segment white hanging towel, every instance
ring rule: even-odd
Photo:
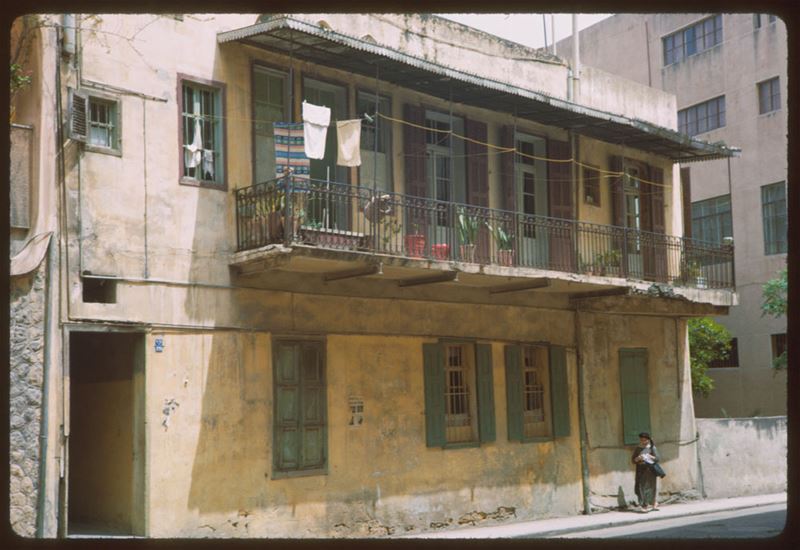
[[[330,108],[311,104],[304,101],[302,105],[302,109],[304,125],[304,142],[306,157],[314,159],[322,159],[324,156],[327,131],[330,121]]]
[[[343,166],[361,166],[360,147],[361,119],[353,119],[355,120],[337,121],[337,131],[338,149],[337,164]]]
[[[202,155],[202,138],[200,121],[195,120],[195,130],[192,144],[185,145],[185,157],[184,161],[187,168],[195,168],[200,164]]]

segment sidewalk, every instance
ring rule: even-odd
[[[397,538],[463,539],[506,538],[525,536],[548,537],[564,533],[585,531],[648,521],[685,516],[692,516],[716,512],[740,509],[786,502],[787,497],[785,493],[718,499],[710,499],[681,503],[662,505],[659,511],[643,513],[637,509],[626,511],[616,511],[594,514],[589,516],[583,515],[521,522],[506,524],[498,524],[475,527],[453,528],[445,531],[429,532],[403,536]]]

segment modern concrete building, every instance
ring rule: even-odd
[[[583,73],[579,95],[562,60],[436,17],[345,14],[64,15],[19,20],[17,29],[28,37],[30,85],[15,96],[15,158],[22,159],[11,188],[30,221],[12,232],[11,515],[17,533],[47,537],[114,533],[152,537],[259,537],[380,536],[479,522],[573,514],[616,503],[620,487],[633,499],[631,448],[641,430],[656,432],[667,476],[660,485],[663,494],[696,490],[698,471],[686,328],[688,317],[724,314],[737,303],[730,245],[703,245],[682,237],[681,192],[675,162],[726,158],[737,151],[677,133],[674,95],[593,69]],[[321,158],[306,159],[297,129],[280,124],[301,121],[304,101],[333,111]],[[341,166],[336,122],[361,121],[360,139],[345,152],[361,155],[361,166]],[[292,173],[278,168],[288,157]]]
[[[787,373],[774,371],[771,360],[786,348],[786,319],[761,316],[762,284],[775,277],[787,262],[787,36],[785,23],[776,15],[736,13],[652,14],[617,14],[579,32],[580,59],[583,63],[676,95],[678,130],[711,142],[722,140],[742,147],[742,156],[697,164],[680,164],[684,189],[686,233],[696,239],[719,243],[731,236],[735,243],[735,274],[740,303],[728,316],[716,319],[729,329],[735,341],[731,360],[718,363],[709,373],[716,387],[708,398],[695,395],[695,413],[702,417],[738,417],[786,415],[787,395]],[[570,59],[574,43],[569,39],[557,43],[558,55]]]

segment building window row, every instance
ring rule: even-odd
[[[281,337],[273,339],[273,477],[325,474],[328,467],[327,432],[328,434],[326,355],[324,339]],[[422,345],[426,443],[428,447],[457,448],[495,441],[495,411],[491,344],[466,341],[444,340]],[[504,350],[505,381],[508,440],[522,442],[547,441],[570,435],[569,394],[565,347],[540,343],[505,345]],[[648,353],[646,349],[621,349],[619,353],[619,370],[625,444],[635,443],[637,432],[649,430]],[[365,411],[360,403],[360,415]]]
[[[725,126],[726,122],[726,115],[725,96],[723,95],[678,111],[678,128],[680,132],[692,136],[701,133],[707,132]]]
[[[722,15],[714,15],[679,31],[669,34],[663,38],[664,64],[666,66],[682,61],[688,57],[709,49],[722,42]]]
[[[767,24],[772,24],[777,20],[777,16],[773,14],[761,14],[757,13],[753,15],[753,23],[754,29],[760,29],[766,17]]]

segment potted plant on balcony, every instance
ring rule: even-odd
[[[581,272],[586,275],[592,275],[594,271],[593,265],[591,262],[585,261],[580,253],[578,253],[578,263],[580,271]]]
[[[458,210],[458,228],[460,244],[460,256],[462,261],[475,263],[475,243],[479,227],[479,222],[476,217],[467,215],[463,207]]]
[[[687,262],[685,269],[686,280],[689,284],[693,284],[696,288],[701,289],[707,288],[706,278],[702,274],[702,269],[700,263],[696,260],[691,260]]]
[[[411,257],[418,258],[423,256],[426,243],[425,235],[420,233],[418,223],[413,223],[413,233],[405,234],[405,244],[406,254]]]
[[[267,242],[274,242],[279,240],[283,237],[284,219],[285,192],[274,186],[268,190],[264,202],[259,202],[258,206],[257,215],[262,226],[267,228]]]
[[[491,226],[487,221],[486,225],[490,231],[497,247],[497,252],[498,264],[504,266],[511,266],[514,262],[513,236],[506,232],[501,226],[497,225]]]
[[[620,276],[621,254],[620,249],[612,249],[602,253],[598,253],[595,257],[594,268],[597,274],[604,276]]]
[[[397,240],[397,235],[401,233],[403,228],[402,224],[394,217],[385,217],[381,222],[381,240],[382,250],[387,252],[393,250],[393,243]]]

